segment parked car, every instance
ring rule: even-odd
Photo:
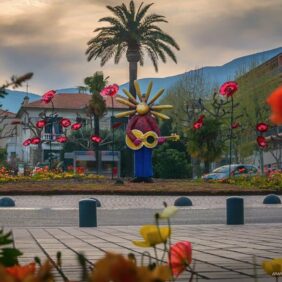
[[[239,176],[254,175],[258,174],[258,168],[253,165],[247,164],[232,164],[231,167],[231,176]],[[202,179],[207,180],[218,180],[225,179],[229,177],[229,165],[225,165],[215,169],[210,173],[206,174],[202,176]]]

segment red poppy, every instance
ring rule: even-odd
[[[232,124],[231,127],[232,129],[236,129],[236,128],[240,127],[240,126],[239,122],[236,122]]]
[[[39,145],[37,144],[41,143],[41,139],[39,137],[35,137],[31,139],[31,144],[35,145]]]
[[[71,129],[74,130],[79,130],[82,126],[82,124],[80,123],[74,123],[73,125],[72,123]]]
[[[56,93],[56,92],[55,90],[51,90],[43,94],[42,99],[41,97],[41,101],[47,104],[52,101],[52,100],[54,97]]]
[[[60,136],[56,138],[56,141],[60,143],[66,143],[68,140],[69,139],[65,136]]]
[[[102,89],[103,90],[99,93],[103,96],[107,96],[114,97],[117,93],[119,89],[119,86],[116,84],[112,84],[114,85],[110,85]]]
[[[67,126],[68,128],[71,124],[71,121],[69,119],[65,118],[63,118],[60,122],[61,125],[66,128]]]
[[[46,125],[46,121],[44,120],[39,120],[38,122],[37,120],[36,127],[38,128],[42,128]]]
[[[193,124],[193,128],[196,129],[198,129],[202,127],[203,125],[203,120],[205,116],[203,115],[201,115],[197,121]]]
[[[271,109],[272,113],[270,118],[273,123],[279,125],[281,125],[282,123],[282,85],[272,92],[272,94],[267,98],[267,102],[271,107]]]
[[[238,86],[237,82],[233,81],[228,81],[221,85],[220,90],[219,88],[219,93],[224,96],[229,97],[233,96],[234,93],[238,90]]]
[[[265,123],[261,122],[262,123],[258,123],[256,126],[256,130],[260,132],[264,132],[268,131],[269,126]]]
[[[257,143],[259,147],[263,148],[267,148],[268,146],[267,142],[264,136],[258,136],[257,139]]]
[[[172,245],[169,251],[169,256],[170,264],[172,269],[173,275],[177,277],[178,276],[185,270],[187,266],[191,264],[192,260],[192,244],[188,241],[182,241]]]
[[[31,138],[27,139],[23,142],[23,146],[29,146],[31,143],[31,139],[29,139]]]
[[[100,143],[102,140],[102,138],[96,135],[92,135],[91,138],[92,141],[96,143]]]

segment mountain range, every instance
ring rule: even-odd
[[[185,77],[192,77],[197,70],[201,71],[201,73],[206,84],[206,93],[207,95],[214,85],[218,86],[227,80],[231,80],[235,78],[236,73],[241,70],[247,70],[254,64],[258,65],[281,53],[282,53],[282,47],[237,58],[221,66],[208,66],[186,72],[178,75],[160,78],[144,78],[138,80],[140,85],[141,91],[145,93],[149,81],[153,80],[153,93],[157,92],[161,88],[169,89],[171,87],[178,81]],[[27,93],[22,91],[6,90],[7,94],[5,98],[0,100],[0,104],[2,104],[2,109],[7,109],[8,111],[16,113],[20,107],[23,100]],[[63,93],[78,93],[78,88],[67,88],[65,89],[60,89],[56,90],[58,94]],[[32,101],[40,99],[40,95],[33,93],[28,93],[28,98]],[[128,83],[120,85],[120,89],[124,88],[128,89]]]

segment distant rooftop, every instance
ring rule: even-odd
[[[91,100],[91,95],[87,94],[77,93],[79,94],[74,94],[60,93],[62,94],[58,94],[53,98],[54,108],[59,109],[68,109],[79,110],[84,108],[88,105],[90,100]],[[51,105],[45,103],[40,100],[37,100],[22,106],[28,108],[44,108],[48,109],[52,106]],[[127,106],[117,103],[114,98],[113,101],[113,108],[117,108],[121,109],[128,108]],[[106,102],[107,109],[108,108],[112,108],[112,101],[111,97],[103,97]]]

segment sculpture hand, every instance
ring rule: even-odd
[[[143,142],[141,141],[143,140],[136,138],[133,143],[134,143],[134,145],[138,146],[139,145]]]
[[[158,144],[163,144],[166,140],[166,138],[164,137],[159,137],[158,140]]]

